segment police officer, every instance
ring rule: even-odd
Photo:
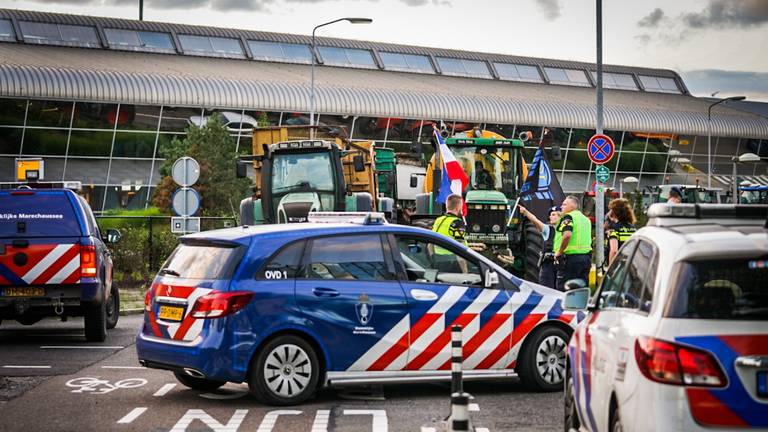
[[[442,234],[466,245],[467,241],[465,240],[466,224],[461,216],[462,212],[462,196],[455,194],[451,194],[446,201],[446,210],[445,214],[437,218],[433,224],[432,231]],[[438,270],[448,272],[466,272],[466,264],[461,258],[456,256],[451,252],[436,245],[433,252]]]
[[[557,271],[554,262],[554,253],[553,248],[554,240],[555,226],[558,222],[560,217],[560,207],[555,206],[550,208],[548,214],[548,224],[543,223],[533,214],[523,207],[519,206],[521,215],[527,218],[541,233],[543,240],[543,246],[539,258],[539,284],[552,288],[555,287]]]
[[[628,200],[624,199],[614,199],[609,204],[609,216],[612,223],[612,229],[607,236],[608,248],[608,264],[612,263],[619,249],[637,230],[635,223],[636,219]]]
[[[682,201],[682,192],[680,188],[676,187],[672,187],[670,190],[669,195],[667,202],[667,203],[672,204],[680,204]]]
[[[565,291],[565,281],[572,279],[581,279],[588,282],[591,265],[591,243],[592,239],[591,230],[591,221],[579,211],[580,206],[578,198],[568,195],[561,204],[562,214],[556,226],[553,249],[558,270],[556,288]]]

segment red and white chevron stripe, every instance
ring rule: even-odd
[[[213,291],[212,289],[189,286],[159,284],[152,287],[154,298],[161,297],[171,297],[175,299],[187,299],[187,305],[184,317],[181,322],[171,322],[158,319],[153,311],[149,316],[150,324],[155,335],[163,338],[163,327],[169,338],[181,341],[192,341],[198,337],[202,331],[205,320],[193,318],[190,314],[196,301],[200,297]]]
[[[30,246],[5,254],[0,260],[0,264],[17,278],[15,284],[23,283],[29,285],[60,284],[72,284],[80,282],[80,244],[39,244]],[[24,253],[27,257],[27,262],[22,265],[18,265],[14,258],[17,253]],[[0,285],[14,284],[13,281],[0,277]]]

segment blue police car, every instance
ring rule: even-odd
[[[487,259],[451,239],[424,229],[386,224],[381,214],[355,214],[353,223],[338,221],[352,217],[348,214],[312,214],[310,223],[231,228],[184,236],[155,279],[145,299],[145,319],[136,344],[140,364],[172,371],[181,383],[193,389],[212,390],[228,382],[247,382],[252,393],[261,401],[275,405],[291,405],[307,400],[322,385],[450,380],[450,326],[462,325],[465,379],[517,376],[532,389],[551,391],[561,389],[565,375],[565,345],[582,314],[561,309],[562,293],[518,279]]]

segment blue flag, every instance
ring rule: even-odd
[[[565,197],[564,193],[555,174],[552,170],[547,160],[543,144],[541,144],[535,155],[525,182],[522,186],[520,196],[521,200],[520,204],[530,211],[540,220],[546,222],[548,219],[549,208],[560,205]]]

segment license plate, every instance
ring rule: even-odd
[[[183,317],[184,313],[184,307],[172,306],[160,306],[158,317],[165,320],[172,321],[181,321]]]
[[[759,397],[768,398],[768,371],[761,371],[757,373],[757,392]]]
[[[0,296],[11,297],[41,297],[45,295],[45,290],[41,287],[7,287],[7,288],[0,290]]]

